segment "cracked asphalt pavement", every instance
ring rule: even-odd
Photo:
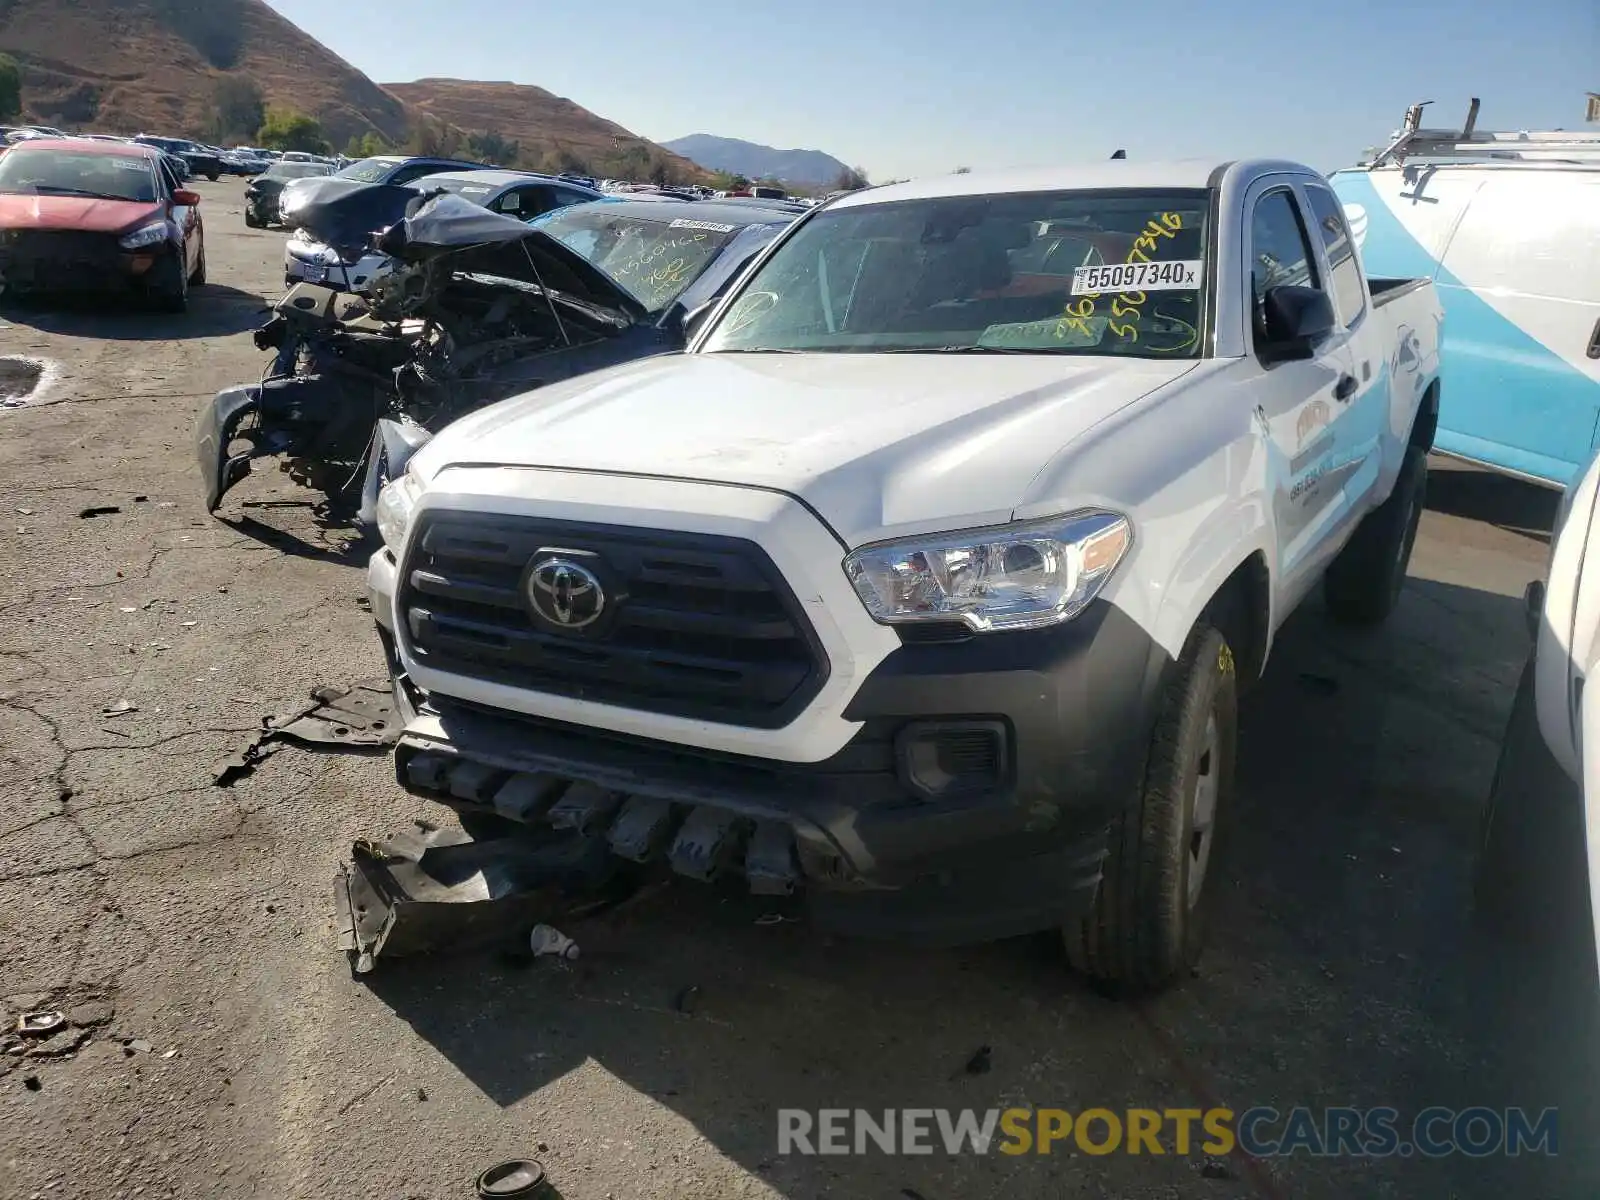
[[[203,512],[191,447],[195,409],[218,388],[258,376],[263,361],[247,336],[281,286],[281,233],[244,230],[238,183],[202,184],[212,280],[182,318],[85,307],[0,309],[0,354],[50,363],[37,403],[0,412],[0,1019],[38,1008],[67,1011],[70,1027],[48,1039],[0,1042],[0,1197],[469,1197],[476,1172],[506,1157],[537,1156],[568,1200],[634,1197],[884,1198],[1589,1196],[1597,1190],[1594,986],[1581,940],[1554,947],[1485,932],[1473,918],[1471,880],[1481,810],[1527,643],[1519,595],[1543,571],[1554,495],[1439,462],[1405,597],[1387,627],[1360,635],[1331,628],[1314,602],[1292,619],[1243,718],[1238,807],[1212,946],[1197,978],[1143,1005],[1105,999],[1071,976],[1049,937],[943,952],[825,940],[797,922],[756,923],[764,908],[746,897],[681,881],[565,927],[584,948],[578,963],[529,966],[484,952],[389,962],[357,980],[334,946],[331,882],[352,841],[449,815],[398,790],[387,757],[285,749],[228,789],[212,785],[212,767],[247,743],[265,715],[302,708],[311,689],[381,674],[381,654],[362,604],[365,546],[270,466],[230,494],[218,520]],[[777,1108],[1394,1106],[1510,1105],[1561,1110],[1558,1156],[1204,1158],[1203,1154],[780,1157]],[[988,1072],[962,1070],[979,1046],[990,1046]]]

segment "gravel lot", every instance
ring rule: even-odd
[[[386,758],[284,750],[229,790],[212,786],[212,766],[247,741],[263,715],[295,708],[315,685],[348,683],[383,669],[362,598],[365,549],[349,530],[320,522],[310,496],[270,469],[234,490],[216,521],[203,513],[191,450],[194,411],[213,391],[261,372],[249,334],[281,287],[281,233],[243,229],[240,182],[202,183],[211,279],[183,318],[85,307],[0,310],[0,354],[52,362],[39,403],[0,413],[0,1011],[68,1008],[93,1034],[70,1056],[0,1055],[0,1197],[466,1197],[477,1170],[508,1156],[537,1155],[567,1200],[619,1197],[1218,1197],[1573,1197],[1596,1194],[1594,983],[1569,967],[1582,956],[1558,939],[1492,939],[1473,923],[1470,892],[1477,823],[1527,642],[1519,596],[1544,567],[1554,494],[1438,463],[1408,588],[1393,623],[1370,635],[1334,631],[1313,604],[1291,621],[1243,721],[1240,800],[1221,920],[1199,978],[1145,1006],[1104,1000],[1069,975],[1048,937],[940,953],[822,940],[799,924],[756,925],[754,903],[685,883],[569,928],[585,949],[580,964],[519,969],[487,955],[390,962],[357,981],[333,946],[331,882],[354,837],[387,835],[436,810],[399,791]],[[1227,1159],[1137,1156],[779,1158],[776,1108],[1394,1105],[1507,1105],[1562,1108],[1559,1158]],[[992,1047],[990,1072],[962,1071],[980,1045]],[[688,985],[702,989],[692,1016],[673,1010]]]

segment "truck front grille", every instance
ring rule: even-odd
[[[422,665],[445,673],[652,712],[762,728],[786,725],[815,695],[828,676],[828,661],[798,603],[772,561],[756,544],[742,539],[516,517],[442,513],[423,514],[402,573],[400,605],[412,651]],[[588,564],[602,584],[605,606],[591,628],[567,630],[536,614],[529,586],[531,568],[554,557]]]

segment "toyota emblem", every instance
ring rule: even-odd
[[[602,614],[607,600],[600,580],[590,569],[568,558],[548,557],[534,563],[529,573],[527,585],[528,600],[536,614],[551,625],[573,630],[580,630],[594,623]]]

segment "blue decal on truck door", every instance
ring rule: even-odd
[[[1559,484],[1568,484],[1588,457],[1600,419],[1600,384],[1505,317],[1449,272],[1416,240],[1377,192],[1366,172],[1340,172],[1331,179],[1354,227],[1365,225],[1361,254],[1365,268],[1372,276],[1433,277],[1446,315],[1441,358],[1441,408],[1436,448]]]

